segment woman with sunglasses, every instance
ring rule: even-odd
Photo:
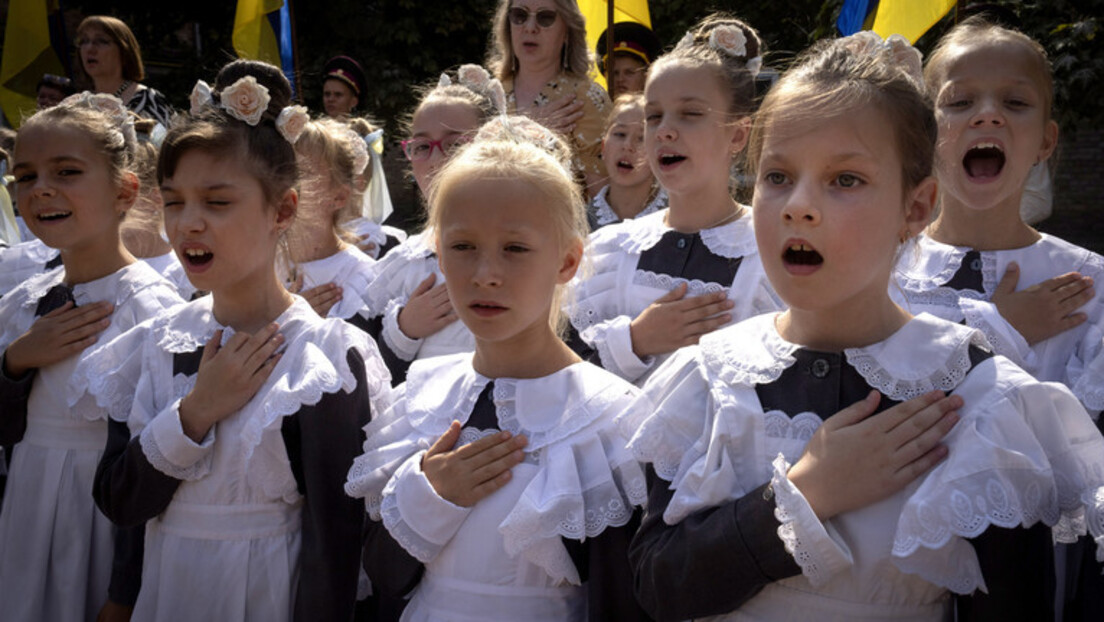
[[[449,299],[433,246],[434,233],[428,230],[411,236],[380,259],[374,266],[369,285],[363,295],[369,310],[367,331],[375,338],[396,386],[405,380],[407,369],[414,360],[445,354],[474,351],[475,343],[470,331],[458,321]],[[500,84],[478,65],[464,65],[452,76],[444,73],[434,86],[426,89],[412,115],[408,139],[402,142],[403,153],[410,162],[413,176],[423,196],[427,193],[434,175],[457,147],[467,142],[483,123],[503,110],[505,97]]]
[[[606,91],[588,77],[592,65],[586,41],[585,21],[575,0],[500,0],[493,20],[492,44],[486,64],[505,87],[509,112],[523,114],[564,135],[573,150],[573,167],[577,180],[585,184],[589,199],[605,184],[606,173],[600,159],[601,142],[610,101]]]
[[[167,128],[173,111],[168,99],[160,92],[141,83],[145,76],[140,47],[131,29],[122,21],[114,17],[97,15],[85,18],[78,27],[76,44],[79,51],[80,62],[77,71],[77,82],[83,84],[93,92],[111,94],[120,99],[128,109],[145,118],[151,118]]]

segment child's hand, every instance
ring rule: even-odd
[[[456,320],[457,316],[451,304],[445,283],[433,287],[437,275],[431,274],[419,284],[398,316],[398,325],[403,334],[412,339],[422,339],[436,333]]]
[[[957,409],[962,406],[962,398],[956,395],[946,396],[940,391],[935,391],[891,407],[873,418],[867,418],[877,407],[881,395],[873,390],[866,398],[829,417],[813,436],[801,457],[788,473],[788,478],[803,494],[818,517],[823,521],[842,513],[868,506],[899,491],[945,457],[948,450],[940,442],[958,421]]]
[[[305,299],[315,312],[324,318],[328,316],[329,310],[343,298],[343,289],[334,283],[325,283],[303,291],[303,277],[300,273],[289,287],[288,291],[299,295]]]
[[[72,302],[67,302],[60,307],[36,319],[29,330],[10,344],[5,353],[5,374],[13,378],[18,378],[30,371],[59,362],[81,352],[96,342],[98,337],[110,324],[109,316],[115,308],[110,303],[101,302],[75,307]]]
[[[438,495],[457,506],[470,507],[502,487],[510,480],[512,468],[523,461],[523,449],[528,441],[524,436],[513,437],[509,432],[503,431],[452,450],[460,436],[461,424],[454,420],[449,428],[426,453],[422,462],[422,470]]]
[[[1020,275],[1018,264],[1011,262],[994,292],[992,300],[1001,315],[1022,335],[1030,346],[1082,324],[1087,318],[1086,314],[1074,312],[1091,300],[1095,294],[1092,278],[1071,272],[1031,286],[1021,291],[1014,291]]]
[[[376,243],[370,240],[372,233],[366,233],[358,236],[356,244],[360,251],[371,256],[377,247]]]
[[[728,323],[732,316],[727,311],[733,308],[734,304],[724,291],[686,298],[687,284],[682,283],[655,301],[631,322],[630,331],[634,354],[639,358],[672,352],[680,348],[698,343],[700,337]]]
[[[525,114],[547,128],[563,134],[568,134],[574,130],[576,122],[582,118],[584,114],[582,101],[577,99],[574,93],[569,93],[542,106],[535,106],[526,110]]]
[[[195,385],[190,393],[184,397],[179,406],[179,413],[184,432],[195,442],[200,443],[212,426],[239,410],[252,398],[268,378],[282,354],[276,351],[284,342],[283,336],[277,333],[278,326],[274,323],[255,334],[236,333],[221,347],[222,330],[217,331],[204,348]]]

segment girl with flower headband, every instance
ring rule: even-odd
[[[762,51],[758,33],[744,22],[724,15],[712,15],[691,29],[677,47],[651,65],[645,89],[645,148],[648,163],[669,198],[669,209],[600,229],[591,236],[588,247],[594,263],[590,274],[577,278],[573,289],[577,302],[569,318],[578,336],[572,339],[578,351],[638,386],[665,356],[728,323],[782,307],[765,276],[755,245],[749,210],[732,198],[732,170],[746,144],[754,95],[754,78]]]
[[[297,110],[288,108],[292,89],[278,68],[255,61],[234,61],[221,70],[209,102],[177,123],[165,137],[158,164],[168,236],[194,285],[211,294],[156,316],[97,349],[74,373],[70,401],[95,400],[110,412],[110,429],[93,490],[97,505],[119,526],[146,525],[141,585],[133,617],[143,620],[334,620],[351,618],[358,589],[358,551],[364,523],[363,510],[342,492],[342,479],[359,450],[360,428],[385,405],[390,381],[372,339],[342,320],[320,318],[306,301],[287,292],[277,274],[275,261],[281,236],[295,218],[297,169],[293,146]]]
[[[394,383],[398,385],[405,377],[405,371],[412,361],[433,356],[473,351],[474,341],[468,329],[457,318],[449,300],[432,242],[433,232],[429,229],[408,238],[375,265],[375,276],[365,295],[374,322],[371,330],[388,365]],[[505,97],[500,83],[478,65],[462,65],[453,78],[444,73],[435,85],[426,92],[413,112],[410,125],[410,137],[402,143],[416,182],[424,196],[437,170],[450,158],[454,149],[465,142],[486,120],[503,113]]]
[[[142,321],[182,301],[169,283],[125,249],[120,236],[121,219],[138,197],[139,183],[133,167],[135,136],[132,122],[121,102],[112,96],[82,93],[29,118],[18,131],[13,170],[17,200],[28,225],[41,242],[60,251],[61,264],[26,280],[0,301],[0,445],[15,445],[0,520],[0,594],[5,620],[93,620],[109,599],[122,606],[134,602],[118,591],[112,569],[116,530],[94,505],[88,493],[108,434],[108,412],[95,402],[67,403],[66,386],[76,367],[94,344],[106,342]]]
[[[475,337],[475,352],[415,360],[389,411],[365,428],[369,438],[348,477],[347,492],[365,499],[371,518],[383,522],[370,530],[364,561],[374,585],[403,596],[414,590],[402,618],[406,621],[482,620],[547,622],[644,619],[632,595],[625,551],[625,527],[645,494],[643,472],[626,450],[614,418],[630,408],[647,408],[632,385],[579,359],[558,337],[562,291],[581,262],[586,229],[584,202],[570,171],[571,150],[558,135],[526,117],[493,118],[435,177],[430,190],[430,223],[439,262],[458,315]],[[399,576],[397,558],[414,556],[416,567]]]
[[[643,388],[657,409],[642,421],[623,421],[636,432],[629,445],[638,458],[651,464],[653,478],[646,513],[630,551],[641,599],[658,619],[807,620],[812,615],[838,620],[1053,620],[1052,535],[1088,526],[1099,542],[1104,540],[1104,440],[1076,398],[1061,385],[1038,382],[1006,358],[993,354],[982,332],[927,315],[913,316],[891,300],[888,285],[901,244],[924,228],[935,204],[936,182],[931,175],[937,130],[931,104],[921,90],[918,52],[899,39],[884,43],[868,34],[817,44],[766,94],[748,145],[756,236],[766,272],[789,310],[760,316],[708,335],[698,345],[675,353]]]
[[[353,237],[344,226],[360,208],[360,197],[355,185],[356,178],[368,165],[368,148],[363,140],[344,123],[330,119],[307,120],[305,108],[301,112],[304,123],[289,123],[286,127],[295,126],[294,143],[301,173],[298,217],[287,236],[292,291],[299,292],[322,317],[338,317],[366,329],[368,312],[362,295],[373,278],[372,269],[375,261],[352,243]]]

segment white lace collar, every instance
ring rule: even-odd
[[[544,377],[532,379],[494,378],[493,398],[501,429],[528,437],[527,451],[534,451],[560,440],[585,427],[601,416],[612,400],[624,398],[627,387],[620,379],[590,364],[576,363]],[[492,380],[476,372],[471,365],[472,353],[418,359],[410,368],[407,379],[407,417],[414,428],[436,437],[454,418],[465,422],[481,393]]]
[[[95,280],[72,286],[73,297],[77,305],[84,305],[101,301],[109,301],[116,307],[120,307],[137,292],[159,282],[171,289],[171,284],[163,280],[155,270],[142,261],[136,261],[108,275]],[[35,275],[28,280],[25,285],[28,294],[21,305],[26,308],[35,308],[42,297],[46,295],[51,288],[64,282],[65,274],[65,266],[60,266],[47,272]]]
[[[211,338],[217,330],[223,330],[221,343],[225,344],[228,339],[236,332],[233,328],[219,324],[213,314],[213,296],[205,296],[199,299],[178,307],[171,313],[163,314],[156,319],[152,327],[159,348],[170,354],[194,352],[204,346]],[[311,324],[322,320],[304,299],[296,296],[293,303],[274,321],[280,326],[279,331],[285,338],[285,343],[290,343],[299,332]]]
[[[915,317],[884,341],[862,348],[844,349],[846,359],[870,385],[891,399],[905,401],[936,389],[947,391],[953,390],[963,379],[971,367],[969,348],[972,344],[990,352],[989,343],[979,331],[939,319],[926,313]],[[703,337],[701,347],[703,363],[725,384],[751,386],[773,382],[796,361],[793,354],[801,346],[786,341],[779,335],[775,325],[776,314],[765,314]]]
[[[744,213],[741,217],[733,221],[713,228],[701,230],[698,234],[702,241],[711,252],[719,256],[731,259],[752,255],[758,252],[749,208],[743,207]],[[655,246],[666,232],[674,230],[666,224],[667,208],[653,213],[624,221],[617,226],[623,227],[619,242],[622,249],[630,254],[639,254]]]
[[[605,185],[592,200],[594,208],[596,222],[598,226],[614,224],[623,220],[612,208],[608,201],[608,196],[610,189],[610,185]],[[660,188],[656,195],[635,218],[640,218],[656,212],[666,207],[668,201],[665,189]]]

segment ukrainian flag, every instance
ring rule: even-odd
[[[956,0],[881,0],[878,4],[872,30],[884,39],[893,34],[901,34],[913,44],[956,5]]]
[[[292,84],[293,92],[297,92],[294,62],[294,44],[292,36],[289,4],[283,0],[238,0],[232,36],[233,46],[240,58],[263,61],[281,68]]]
[[[649,8],[647,0],[579,0],[578,5],[586,21],[587,39],[588,48],[592,53],[596,48],[598,39],[608,26],[607,22],[608,16],[607,1],[614,1],[614,23],[623,22],[637,22],[651,28]],[[595,71],[593,76],[598,83],[605,86],[604,78]]]
[[[48,0],[11,0],[9,4],[2,57],[0,61],[0,105],[11,125],[18,128],[24,117],[36,111],[36,86],[43,75],[48,73],[62,75],[66,73],[51,44],[49,24],[48,20],[51,9],[56,10],[56,0],[53,7],[48,6]]]

